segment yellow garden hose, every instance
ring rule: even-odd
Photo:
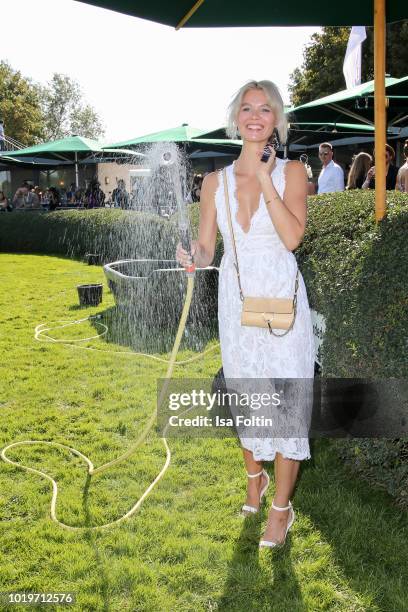
[[[78,527],[68,525],[58,520],[56,512],[58,489],[57,482],[46,473],[11,460],[7,456],[7,451],[14,447],[41,444],[67,450],[87,463],[89,477],[109,469],[131,456],[146,438],[156,419],[158,409],[164,400],[175,365],[181,365],[193,361],[216,348],[218,344],[197,356],[177,363],[176,358],[184,331],[192,299],[194,284],[194,273],[187,275],[187,291],[177,333],[169,360],[156,357],[145,353],[115,352],[115,354],[127,354],[137,355],[157,360],[168,364],[165,380],[156,407],[143,430],[133,445],[122,455],[96,468],[88,457],[79,451],[66,445],[51,441],[33,440],[28,440],[11,443],[2,450],[1,459],[5,462],[29,472],[37,474],[48,480],[52,483],[52,495],[50,511],[51,519],[63,528],[73,531],[88,529],[92,530],[110,527],[119,523],[132,516],[140,506],[144,500],[164,474],[170,464],[171,453],[165,437],[161,438],[166,449],[166,460],[162,469],[143,494],[127,513],[114,521],[101,525],[90,527]],[[72,342],[79,342],[82,340],[71,340],[67,342],[63,340],[57,340],[44,333],[55,328],[38,325],[35,331],[35,339],[39,341],[60,342],[70,346]],[[80,321],[70,322],[65,322],[59,327],[65,327],[86,320],[82,318]],[[94,338],[104,335],[107,331],[106,325],[99,323],[105,330]],[[90,350],[100,350],[90,347],[80,347]],[[165,434],[168,426],[167,424],[163,433]]]

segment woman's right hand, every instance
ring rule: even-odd
[[[176,249],[176,260],[179,264],[185,268],[188,268],[192,266],[194,262],[193,259],[195,254],[197,250],[197,241],[191,241],[191,254],[186,251],[182,246],[181,242],[178,243]]]
[[[373,177],[375,176],[375,166],[373,166],[368,170],[367,175],[367,180],[369,180]]]

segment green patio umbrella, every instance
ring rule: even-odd
[[[370,81],[350,89],[341,91],[312,101],[302,105],[288,109],[288,114],[292,123],[317,123],[330,122],[335,123],[344,122],[351,119],[355,122],[363,123],[373,127],[374,123],[374,81]],[[408,76],[400,79],[389,77],[385,79],[385,88],[389,104],[387,111],[387,125],[393,125],[395,120],[401,122],[401,117],[408,114]]]
[[[373,0],[361,0],[357,3],[353,0],[345,0],[339,3],[293,1],[289,3],[279,2],[251,3],[239,3],[235,0],[200,0],[196,2],[192,0],[150,0],[145,2],[138,0],[82,0],[89,4],[150,20],[173,27],[245,27],[268,26],[307,26],[322,25],[343,26],[359,24],[373,25]],[[408,17],[407,7],[402,0],[388,0],[387,5],[387,22],[398,21]]]
[[[205,130],[191,127],[187,124],[182,124],[181,126],[153,133],[127,140],[107,145],[111,148],[122,147],[126,147],[157,142],[187,142],[196,136],[200,136]]]
[[[405,127],[408,122],[408,76],[399,79],[394,83],[388,86],[387,91],[387,98],[389,99],[390,105],[395,110],[394,115],[389,124],[390,126],[402,125],[404,121]]]
[[[336,142],[355,137],[360,138],[369,137],[371,141],[375,134],[375,129],[373,125],[329,122],[324,123],[316,122],[306,122],[304,123],[292,122],[289,125],[287,145],[285,152],[285,156],[289,154],[289,150],[293,152],[307,148],[314,144],[320,143],[324,141]],[[226,135],[226,127],[221,127],[201,135],[201,139],[208,139],[212,141],[229,143],[230,142],[243,143],[240,141],[229,141]],[[395,127],[387,129],[387,133],[389,137],[400,135],[401,129]]]
[[[289,142],[291,148],[297,148],[301,143],[305,144],[306,140],[308,146],[326,141],[333,142],[342,141],[354,137],[362,138],[367,137],[371,140],[375,135],[375,130],[374,125],[338,123],[319,123],[307,122],[303,123],[291,122],[289,130]],[[391,128],[386,131],[389,136],[397,136],[401,131],[396,128]]]
[[[173,142],[185,144],[187,153],[199,151],[217,151],[221,153],[235,153],[242,145],[242,141],[238,140],[226,140],[225,138],[213,139],[201,138],[201,135],[205,133],[202,129],[195,128],[188,126],[188,123],[181,126],[177,127],[119,142],[107,145],[113,150],[117,147],[136,147],[150,143],[161,142]]]
[[[198,0],[194,4],[193,0],[151,0],[147,2],[132,0],[80,0],[86,3],[173,26],[177,29],[182,27],[297,26],[305,25],[352,26],[357,24],[374,25],[375,118],[376,194],[375,207],[377,220],[382,219],[385,213],[385,147],[386,141],[385,126],[385,86],[384,82],[385,68],[385,24],[408,19],[408,4],[400,0],[361,0],[357,3],[353,0],[345,0],[339,3],[329,3],[325,0],[306,3],[302,0],[294,0],[290,3],[238,3],[234,0]]]
[[[78,162],[94,154],[99,153],[101,157],[105,156],[122,155],[135,155],[142,156],[142,154],[127,150],[120,150],[116,149],[113,151],[107,147],[102,146],[98,141],[78,136],[72,136],[65,138],[47,142],[11,152],[7,152],[7,156],[11,158],[32,157],[50,157],[54,159],[75,164],[75,169],[76,187],[79,187],[78,172]]]

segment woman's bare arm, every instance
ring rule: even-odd
[[[395,190],[398,191],[403,192],[407,192],[408,190],[408,169],[404,167],[401,167],[398,172],[396,181],[396,185]]]
[[[307,213],[307,196],[308,192],[307,175],[304,165],[299,161],[294,160],[286,163],[286,185],[283,199],[280,198],[269,175],[264,175],[258,176],[268,211],[278,234],[287,248],[292,251],[301,243],[305,232]]]
[[[216,210],[215,203],[215,195],[218,185],[218,175],[214,172],[205,176],[202,184],[200,198],[200,212],[199,233],[198,240],[193,240],[191,244],[191,251],[195,265],[198,267],[208,267],[212,262],[214,257],[217,232]],[[177,246],[176,259],[184,266],[188,266],[189,260],[188,255],[179,242]]]

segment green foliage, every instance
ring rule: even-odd
[[[290,76],[290,84],[288,88],[290,92],[292,104],[297,105],[311,101],[315,99],[341,90],[345,88],[342,67],[350,29],[345,27],[341,28],[329,26],[322,28],[322,32],[313,34],[311,38],[311,43],[304,49],[304,61],[301,68],[296,68]]]
[[[173,258],[177,234],[174,224],[156,215],[129,211],[101,209],[95,209],[87,211],[57,211],[50,213],[19,213],[3,214],[0,223],[0,250],[11,252],[43,253],[67,255],[71,257],[81,257],[86,253],[96,253],[101,255],[103,260],[110,261],[125,258],[147,257],[156,258]]]
[[[408,509],[408,440],[404,439],[387,440],[377,439],[358,439],[347,443],[338,439],[334,444],[340,457],[356,472],[364,479],[393,496],[401,507]]]
[[[83,95],[79,84],[73,79],[63,74],[55,73],[47,86],[40,85],[16,71],[6,61],[0,61],[0,117],[4,122],[6,135],[15,139],[28,146],[42,142],[74,135],[97,139],[105,133],[99,116],[92,106],[83,102]]]
[[[326,331],[322,348],[323,374],[327,377],[358,378],[378,380],[390,378],[404,378],[408,376],[407,342],[408,310],[408,196],[394,192],[387,192],[387,216],[377,224],[374,215],[374,193],[357,190],[338,194],[326,194],[310,198],[308,222],[304,240],[297,252],[305,281],[311,306],[324,315],[326,322]],[[372,483],[383,488],[396,497],[397,502],[408,508],[408,440],[366,439],[337,440],[334,444],[343,459],[347,459],[350,466]]]
[[[305,47],[303,56],[304,60],[301,68],[296,68],[290,76],[289,90],[291,94],[291,102],[296,106],[345,89],[345,81],[343,73],[343,64],[349,36],[350,28],[329,26],[322,28],[321,32],[313,34],[310,43]],[[386,37],[386,71],[393,77],[400,78],[408,75],[408,55],[405,51],[408,44],[408,21],[396,22],[398,23],[387,24]],[[374,79],[374,33],[372,27],[366,27],[367,38],[364,42],[362,48],[362,83]]]
[[[38,85],[34,84],[29,78],[25,77],[18,71],[13,70],[7,62],[1,60],[0,65],[0,119],[4,119],[5,135],[15,139],[28,146],[39,142],[44,136],[40,89]]]
[[[408,326],[408,245],[406,238],[408,227],[408,199],[406,195],[396,192],[387,192],[387,216],[380,222],[376,224],[374,213],[374,192],[357,190],[336,194],[326,194],[310,198],[307,228],[303,243],[297,250],[306,284],[311,305],[326,317],[327,330],[323,347],[324,374],[329,377],[402,377],[408,375],[408,362],[406,356],[406,330]]]
[[[53,140],[73,135],[97,139],[105,133],[99,117],[94,109],[89,105],[84,105],[82,101],[83,95],[79,84],[73,79],[66,75],[54,73],[51,80],[46,87],[42,89],[42,102],[44,115],[45,131],[45,140]]]

